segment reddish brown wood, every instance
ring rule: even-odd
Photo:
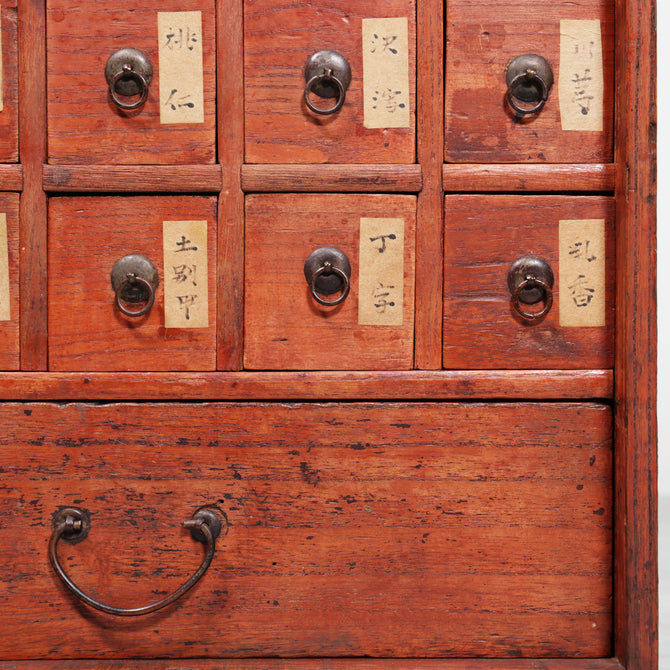
[[[246,0],[244,4],[245,66],[245,158],[248,163],[413,163],[415,159],[415,109],[416,25],[414,0],[330,0],[316,4],[303,0]],[[363,126],[363,89],[361,19],[376,17],[405,17],[409,18],[410,128],[368,129]],[[309,111],[303,100],[305,84],[304,65],[310,55],[325,48],[337,50],[351,62],[352,78],[342,110],[331,116],[318,116]]]
[[[8,252],[10,320],[6,321],[0,321],[0,370],[18,370],[20,365],[19,346],[19,324],[20,318],[19,305],[19,194],[0,193],[0,211],[6,215]]]
[[[445,246],[444,367],[451,369],[473,368],[488,369],[546,369],[611,368],[614,361],[614,269],[615,265],[614,202],[612,198],[599,197],[543,196],[500,196],[454,195],[445,197]],[[604,219],[606,223],[606,327],[567,327],[559,325],[560,268],[558,262],[558,222],[563,219]],[[511,296],[507,283],[507,271],[514,261],[531,253],[549,262],[554,274],[553,306],[545,318],[534,322],[523,321],[511,308]]]
[[[615,363],[617,410],[615,415],[617,515],[615,601],[616,612],[615,653],[629,670],[656,668],[658,663],[657,447],[656,406],[656,181],[655,0],[627,2],[619,0],[617,4],[617,84],[616,95],[618,114],[616,127],[617,199],[617,342]]]
[[[438,270],[443,263],[443,232],[442,223],[443,213],[441,167],[444,136],[443,125],[443,88],[440,68],[434,68],[433,63],[442,63],[444,55],[444,13],[442,3],[420,2],[417,8],[418,31],[417,130],[417,158],[422,167],[424,182],[417,203],[417,245],[416,304],[415,367],[422,369],[439,369],[441,364],[442,321],[441,317],[442,275]]]
[[[21,191],[23,188],[23,169],[21,165],[0,165],[0,191]]]
[[[52,198],[50,202],[49,225],[49,368],[55,371],[99,370],[215,370],[216,294],[216,198],[200,196],[158,196],[117,197],[96,197]],[[165,329],[164,324],[164,285],[168,276],[163,267],[163,221],[206,220],[208,224],[207,255],[209,327],[193,329]],[[146,316],[133,319],[122,315],[115,305],[110,273],[116,261],[129,254],[142,254],[152,262],[158,271],[160,280],[154,306]]]
[[[416,213],[416,197],[403,195],[351,195],[274,194],[270,195],[248,195],[246,201],[245,273],[245,326],[244,337],[245,367],[251,369],[302,370],[306,369],[347,370],[396,370],[411,369],[413,364],[414,266],[414,237]],[[361,217],[392,217],[404,219],[404,271],[402,325],[359,325],[358,318],[359,238]],[[322,247],[335,247],[344,252],[351,264],[350,293],[344,302],[335,307],[320,306],[312,297],[302,268],[310,253]]]
[[[422,168],[418,165],[325,165],[242,165],[242,189],[247,192],[418,192],[422,190]]]
[[[108,163],[117,164],[181,164],[214,163],[216,158],[215,127],[216,60],[214,0],[130,0],[119,5],[90,0],[79,0],[75,5],[67,0],[47,0],[47,69],[49,124],[49,162],[56,164]],[[201,124],[161,124],[159,92],[157,11],[201,11],[202,15],[205,122]],[[110,101],[104,71],[108,58],[119,49],[131,46],[143,51],[150,57],[155,74],[146,104],[139,110],[129,113],[122,112]]]
[[[3,3],[0,12],[0,18],[2,34],[2,85],[3,107],[0,117],[0,163],[17,163],[19,158],[18,139],[18,99],[19,95],[18,58],[18,20],[16,2]]]
[[[511,165],[507,164],[485,165],[445,164],[443,170],[444,188],[446,192],[510,192],[514,191],[535,192],[614,192],[615,167],[613,164],[571,164],[567,165],[525,164]]]
[[[611,399],[613,395],[613,374],[611,370],[581,370],[509,371],[344,372],[325,372],[161,373],[24,373],[20,374],[0,373],[0,400],[42,400],[46,398],[57,400],[123,400],[129,397],[140,400],[306,400],[325,397],[335,400],[353,400],[363,398],[375,400],[470,400],[475,399],[506,400]]]
[[[301,405],[121,404],[101,406],[8,404],[0,408],[7,441],[1,450],[0,559],[3,574],[14,576],[0,585],[1,654],[15,658],[209,656],[465,656],[604,657],[611,655],[612,505],[611,409],[601,404],[318,404]],[[77,545],[59,544],[59,556],[75,581],[90,594],[125,607],[140,604],[176,587],[198,562],[201,551],[179,525],[203,504],[216,504],[229,520],[228,533],[218,541],[218,555],[198,587],[173,608],[140,624],[93,613],[76,603],[53,575],[44,551],[53,513],[63,504],[89,509],[93,526],[87,539]]]
[[[43,170],[43,189],[52,192],[112,192],[204,192],[212,193],[220,191],[222,185],[221,168],[215,165],[205,166],[155,165],[139,167],[135,166],[116,166],[112,165],[96,166],[78,165],[58,166],[44,165]]]
[[[449,55],[446,61],[446,162],[487,163],[522,162],[576,163],[581,162],[603,163],[612,160],[614,53],[614,6],[610,0],[554,0],[540,4],[535,0],[488,0],[485,4],[478,0],[450,0],[447,4],[447,38]],[[605,92],[603,132],[562,131],[558,103],[558,87],[560,19],[601,20]],[[555,83],[545,106],[539,114],[528,116],[516,123],[505,101],[506,91],[505,74],[508,63],[515,57],[527,53],[541,54],[553,67]]]
[[[46,61],[44,36],[45,26],[45,10],[43,0],[25,0],[18,9],[19,30],[22,36],[19,47],[19,75],[20,87],[19,126],[24,182],[24,187],[20,201],[20,323],[21,369],[35,371],[47,369],[47,271],[46,260],[47,238],[47,199],[41,187],[41,170],[46,158],[46,135],[47,129],[45,79]]]
[[[240,184],[240,167],[244,159],[244,99],[243,12],[242,1],[216,0],[217,16],[217,83],[218,87],[217,130],[219,160],[222,166],[222,188],[219,199],[219,213],[217,271],[218,303],[217,308],[217,368],[225,370],[241,370],[243,363],[243,352],[242,348],[244,319],[242,310],[244,291],[244,196]]]

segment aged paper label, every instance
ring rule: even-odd
[[[10,293],[9,270],[8,238],[7,229],[6,213],[0,213],[0,321],[7,321],[11,320],[10,311]]]
[[[405,128],[410,126],[408,19],[404,18],[379,18],[362,20],[363,86],[364,97],[364,127],[369,128]]]
[[[605,266],[605,221],[601,219],[592,220],[560,220],[559,225],[559,324],[564,327],[600,327],[606,325]]]
[[[562,130],[592,131],[602,131],[604,108],[603,99],[604,87],[603,63],[600,20],[560,20],[560,31],[559,105]]]
[[[163,225],[165,328],[208,328],[208,279],[207,256],[207,221],[165,221]]]
[[[191,124],[204,122],[204,86],[202,40],[202,16],[200,10],[186,12],[158,12],[159,77],[160,119],[161,124]]]
[[[404,218],[360,218],[358,305],[358,324],[363,325],[377,325],[400,326],[403,322],[404,270]]]

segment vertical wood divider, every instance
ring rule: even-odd
[[[616,529],[615,536],[615,654],[627,670],[644,670],[657,667],[658,655],[657,529],[656,324],[655,197],[656,193],[655,0],[617,0],[616,7],[616,112],[615,144],[617,215],[617,290],[616,303],[617,325],[615,376]]]
[[[241,166],[244,160],[244,91],[243,82],[244,70],[243,47],[243,0],[216,0],[217,20],[217,128],[218,156],[222,171],[222,190],[219,197],[218,217],[217,320],[217,367],[221,370],[240,370],[243,365],[243,308],[244,286],[244,195],[241,188]]]
[[[19,151],[24,173],[24,183],[20,201],[20,328],[21,370],[44,371],[47,366],[47,198],[42,186],[42,165],[46,161],[47,139],[46,84],[45,0],[21,0],[18,5],[19,51]]]
[[[442,171],[444,144],[443,66],[444,44],[444,18],[443,3],[439,0],[417,0],[417,159],[422,168],[423,186],[418,196],[416,250],[416,279],[415,283],[416,299],[415,322],[415,367],[421,369],[441,369],[442,335],[443,236],[443,208]]]

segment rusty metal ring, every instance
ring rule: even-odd
[[[343,83],[338,77],[334,75],[332,69],[328,68],[322,73],[315,75],[308,80],[305,87],[304,96],[305,102],[307,106],[312,112],[322,115],[328,115],[336,113],[343,106],[346,95],[346,89]],[[310,95],[314,86],[321,82],[334,82],[338,90],[337,98],[335,104],[328,108],[320,108],[314,105],[311,99]]]
[[[144,105],[148,97],[149,89],[149,84],[144,76],[139,72],[133,69],[131,65],[127,63],[123,65],[122,69],[113,76],[110,81],[109,90],[112,101],[121,109],[125,111],[132,111]],[[140,91],[138,100],[132,103],[123,102],[118,96],[116,89],[116,84],[123,79],[133,79],[138,85]]]
[[[529,68],[526,71],[516,75],[508,85],[507,96],[508,102],[515,111],[522,116],[537,113],[542,109],[547,100],[549,92],[549,87],[543,78],[534,70]],[[540,97],[539,101],[532,107],[526,108],[522,107],[517,103],[515,93],[516,89],[522,81],[530,81],[537,86]]]
[[[88,532],[89,518],[85,512],[77,508],[67,508],[55,515],[53,531],[49,541],[48,550],[49,559],[53,569],[66,587],[76,596],[89,606],[100,611],[117,616],[136,616],[148,614],[163,608],[177,600],[193,587],[206,572],[212,561],[215,551],[215,541],[221,530],[221,519],[211,508],[201,508],[195,512],[191,519],[183,522],[183,526],[189,528],[194,539],[206,544],[205,556],[195,573],[174,592],[159,600],[144,606],[133,608],[120,608],[102,603],[84,592],[73,582],[59,562],[57,551],[58,542],[64,536],[72,541],[77,541]]]
[[[320,304],[326,306],[335,306],[340,304],[347,298],[350,288],[350,282],[347,273],[339,267],[333,265],[329,261],[325,261],[323,265],[316,270],[313,274],[309,285],[313,298]],[[333,273],[338,275],[344,284],[341,295],[332,300],[328,300],[322,297],[318,292],[316,288],[316,282],[319,277],[324,274],[330,274]]]
[[[150,282],[142,277],[134,273],[128,273],[125,280],[120,283],[115,292],[115,302],[117,307],[124,315],[135,318],[142,316],[149,312],[153,305],[155,300],[155,292],[154,288]],[[140,283],[148,292],[148,298],[145,306],[138,310],[130,310],[124,304],[121,298],[121,293],[126,286],[135,283]]]
[[[520,317],[526,320],[537,320],[543,318],[550,311],[553,301],[553,294],[551,286],[546,282],[532,274],[528,273],[524,278],[517,286],[512,295],[512,303],[513,307]],[[537,288],[542,289],[544,296],[544,306],[539,312],[529,312],[523,309],[520,298],[523,290],[527,288]]]

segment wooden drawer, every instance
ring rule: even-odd
[[[82,0],[74,4],[68,0],[47,0],[47,61],[48,159],[50,163],[93,163],[136,164],[215,163],[215,101],[216,81],[214,0],[133,0],[117,4],[95,0]],[[137,109],[128,111],[120,109],[112,100],[105,72],[108,59],[120,49],[138,49],[148,57],[153,71],[146,103]],[[119,100],[126,105],[138,102],[141,95],[125,96],[119,93]],[[117,89],[124,87],[123,76],[116,85]],[[118,66],[109,71],[112,76],[119,71]],[[138,87],[137,75],[132,75],[133,80]]]
[[[48,291],[49,365],[52,370],[135,370],[211,370],[215,369],[216,257],[216,197],[157,196],[111,197],[67,197],[51,199],[49,205]],[[111,277],[116,262],[129,255],[142,255],[155,267],[158,278],[154,303],[145,315],[136,314],[146,306],[146,302],[133,303],[133,291],[140,290],[142,300],[149,295],[145,282],[134,288],[124,275],[134,267],[132,263],[121,273],[120,306],[136,315],[125,315],[120,309]],[[123,300],[127,290],[130,299]]]
[[[188,404],[57,405],[45,404],[0,406],[5,432],[0,449],[0,564],[4,578],[0,584],[1,658],[288,656],[473,656],[598,657],[612,654],[612,457],[610,408],[594,404]],[[78,544],[57,543],[58,558],[73,581],[91,596],[120,607],[141,606],[177,588],[197,566],[204,552],[179,525],[202,505],[216,505],[228,520],[228,530],[218,540],[213,562],[195,589],[161,612],[136,619],[101,614],[80,603],[57,579],[46,556],[53,515],[64,506],[77,506],[90,512],[90,535]]]
[[[571,163],[612,161],[614,74],[614,2],[610,0],[558,0],[539,3],[535,0],[450,0],[446,5],[447,23],[447,52],[445,77],[446,129],[446,162],[526,162]],[[537,113],[519,116],[508,103],[507,69],[512,60],[524,54],[540,55],[548,62],[553,73],[553,82],[545,106]],[[521,97],[543,87],[537,78],[527,85],[524,76],[512,88],[522,85]],[[521,102],[513,95],[518,107],[529,108],[533,103]]]
[[[415,159],[415,102],[416,32],[414,0],[330,0],[316,4],[302,0],[244,0],[244,32],[245,158],[247,163],[413,163]],[[334,50],[349,63],[351,78],[342,107],[334,114],[324,115],[310,111],[305,100],[305,65],[309,58],[322,50]],[[322,97],[310,92],[309,99],[317,108],[330,109],[336,106],[341,94],[332,83],[322,82],[331,97]],[[324,68],[319,66],[312,76],[319,77],[311,87],[318,92]]]
[[[16,163],[18,159],[18,68],[17,45],[17,8],[10,2],[4,2],[0,8],[0,42],[1,46],[0,63],[0,163]]]
[[[18,370],[20,365],[19,348],[19,195],[14,193],[0,193],[0,370]]]
[[[614,355],[614,200],[606,197],[453,195],[445,197],[445,256],[443,362],[445,368],[481,369],[506,368],[537,369],[612,368]],[[545,261],[553,271],[553,301],[550,305],[544,288],[531,281],[523,285],[512,284],[520,290],[516,303],[508,281],[509,270],[515,262],[529,256]],[[517,281],[524,281],[527,273],[521,269]],[[523,294],[533,288],[537,295]]]
[[[412,367],[414,294],[414,242],[416,198],[412,196],[384,195],[282,194],[278,195],[251,195],[246,198],[245,273],[245,367],[252,369],[408,369]],[[350,266],[349,295],[338,305],[324,305],[317,302],[319,296],[330,303],[339,300],[343,292],[319,294],[320,283],[308,283],[304,270],[305,261],[316,251],[334,248],[345,254]],[[317,273],[325,269],[325,256],[316,265]],[[317,298],[310,292],[312,284],[317,288]]]

